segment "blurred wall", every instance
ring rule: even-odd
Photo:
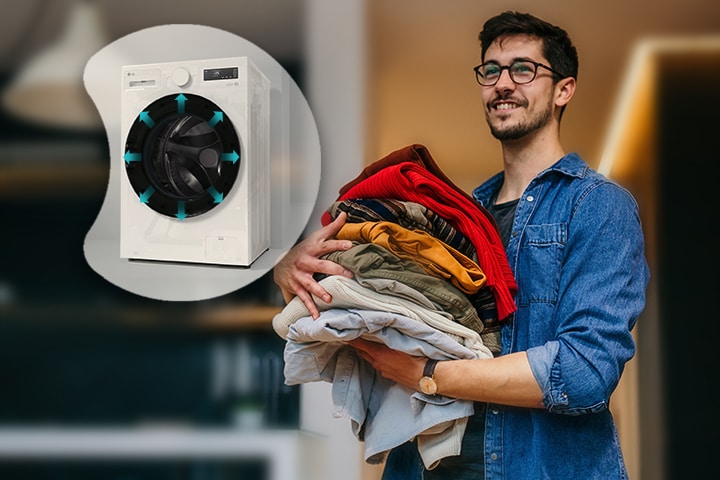
[[[502,167],[498,144],[487,131],[480,101],[480,91],[471,68],[481,62],[478,34],[487,18],[506,9],[530,12],[562,27],[569,33],[578,50],[580,63],[577,92],[564,116],[561,134],[565,149],[578,152],[592,165],[598,165],[616,101],[635,43],[645,37],[720,34],[720,3],[710,0],[625,1],[583,2],[560,0],[537,2],[530,0],[492,1],[457,0],[438,2],[431,0],[400,0],[389,2],[369,0],[371,91],[368,108],[368,154],[373,158],[410,143],[425,143],[458,186],[469,190]]]

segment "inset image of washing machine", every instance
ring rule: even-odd
[[[120,257],[133,260],[249,266],[270,246],[270,82],[248,57],[225,58],[124,66],[122,72],[121,117],[122,173],[120,177]]]

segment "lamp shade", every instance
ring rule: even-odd
[[[24,120],[45,126],[87,130],[93,130],[102,128],[100,117],[94,105],[84,89],[82,77],[85,66],[90,57],[106,45],[106,39],[97,6],[93,2],[85,1],[78,1],[73,6],[68,18],[68,22],[58,40],[24,65],[2,95],[2,106],[10,113]]]

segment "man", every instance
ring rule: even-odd
[[[436,469],[422,472],[410,449],[399,447],[389,455],[383,478],[522,479],[536,478],[621,479],[627,476],[608,401],[636,347],[630,332],[644,306],[648,274],[637,204],[627,191],[592,170],[577,154],[564,152],[559,135],[562,113],[575,94],[578,64],[577,53],[565,31],[528,14],[506,12],[487,20],[480,34],[482,63],[475,70],[487,122],[494,137],[502,143],[503,170],[474,190],[473,197],[495,215],[511,267],[518,283],[517,312],[502,325],[502,354],[492,359],[432,362],[362,340],[352,342],[357,351],[385,377],[417,391],[422,377],[431,376],[439,395],[475,401],[476,411],[468,426],[460,456],[444,459]],[[298,295],[315,318],[319,314],[310,294],[323,298],[327,293],[312,279],[313,272],[350,276],[342,267],[318,258],[330,251],[349,248],[349,244],[332,239],[345,220],[340,217],[299,244],[277,266],[274,275],[286,298]]]

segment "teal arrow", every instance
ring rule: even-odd
[[[178,106],[178,113],[180,114],[184,114],[185,110],[185,103],[187,99],[181,92],[176,98],[176,99]]]
[[[211,186],[208,190],[208,191],[215,200],[214,204],[215,203],[221,203],[223,200],[224,195],[216,190],[215,188]]]
[[[149,198],[152,196],[155,191],[155,189],[151,186],[149,187],[148,187],[146,191],[140,194],[139,198],[142,203],[148,203]]]
[[[220,156],[222,161],[227,161],[232,163],[235,164],[239,158],[239,154],[234,150],[230,153],[224,153]]]
[[[152,128],[155,124],[155,123],[149,115],[149,111],[144,111],[140,113],[139,118],[140,121],[145,123],[148,127]]]
[[[139,153],[135,153],[128,151],[124,154],[124,159],[128,165],[132,162],[140,161],[141,159],[141,154]]]
[[[178,212],[175,216],[180,220],[182,220],[188,216],[185,212],[185,202],[179,199],[178,204]]]
[[[223,120],[223,113],[220,111],[214,111],[214,115],[213,116],[208,122],[211,128],[215,126],[218,122]]]

